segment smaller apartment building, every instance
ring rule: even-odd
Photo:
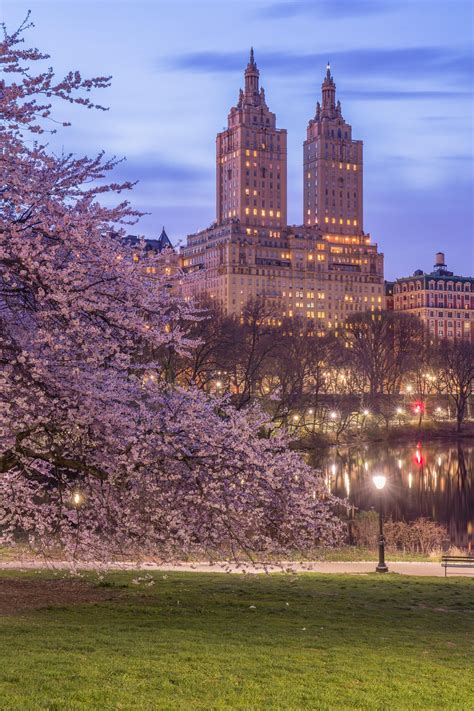
[[[455,275],[446,268],[444,253],[438,252],[436,256],[436,263],[434,269],[431,273],[425,273],[421,270],[414,271],[413,276],[398,278],[393,285],[393,310],[411,313],[419,317],[435,340],[450,339],[464,339],[474,343],[474,277]]]

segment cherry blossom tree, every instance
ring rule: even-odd
[[[109,76],[86,80],[74,71],[58,82],[52,69],[32,71],[49,57],[24,45],[24,34],[31,26],[28,20],[12,35],[5,28],[0,50],[3,78],[0,84],[1,140],[0,181],[0,542],[26,542],[48,555],[58,552],[77,561],[90,560],[102,565],[119,558],[175,560],[200,555],[239,560],[246,556],[262,558],[339,542],[342,526],[333,511],[336,501],[326,492],[321,478],[289,448],[284,431],[272,432],[260,411],[254,406],[238,411],[224,398],[213,397],[194,387],[185,388],[166,382],[158,353],[185,355],[198,345],[188,337],[190,323],[199,319],[200,313],[172,293],[169,276],[160,276],[160,257],[145,252],[144,244],[132,249],[123,238],[127,227],[141,216],[125,200],[106,208],[100,198],[129,190],[133,185],[103,182],[117,162],[101,154],[93,158],[54,154],[45,142],[53,123],[53,104],[60,100],[100,109],[90,98],[91,91],[109,86]],[[143,260],[157,269],[144,270]]]

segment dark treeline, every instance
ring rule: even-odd
[[[199,343],[190,356],[159,354],[165,376],[171,382],[187,385],[193,383],[209,391],[229,393],[236,407],[241,408],[256,400],[260,401],[276,422],[308,433],[331,432],[338,436],[344,431],[378,425],[399,425],[415,420],[420,425],[426,416],[439,421],[454,417],[459,432],[469,412],[474,376],[474,346],[464,341],[433,343],[419,319],[411,315],[394,312],[352,314],[341,331],[323,336],[315,334],[312,322],[294,319],[279,321],[270,307],[260,302],[248,303],[242,318],[227,316],[214,303],[202,302],[202,319],[189,325],[181,324],[188,336]]]

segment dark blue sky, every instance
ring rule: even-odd
[[[77,67],[84,75],[113,74],[113,86],[97,98],[111,108],[106,114],[60,108],[74,123],[51,140],[53,148],[92,154],[100,149],[128,158],[117,170],[117,177],[140,181],[131,198],[134,206],[151,213],[142,219],[140,229],[148,236],[157,235],[164,223],[173,242],[184,240],[187,233],[208,225],[215,216],[214,179],[215,134],[225,126],[228,110],[236,101],[250,45],[254,48],[269,106],[277,115],[277,125],[288,129],[288,197],[290,222],[302,222],[302,142],[319,93],[326,62],[329,58],[344,116],[353,126],[353,137],[364,140],[365,226],[386,256],[386,278],[409,274],[417,268],[431,269],[436,251],[445,250],[449,267],[458,273],[473,274],[474,209],[473,140],[473,7],[472,0],[124,0],[0,0],[0,10],[10,29],[15,27],[31,7],[36,28],[30,34],[31,42],[52,55],[52,63],[60,72]]]

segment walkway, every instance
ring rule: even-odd
[[[309,562],[303,565],[298,563],[289,563],[285,566],[281,567],[273,565],[267,567],[267,572],[282,572],[282,569],[292,572],[308,572],[338,574],[361,574],[374,573],[376,564],[373,560],[369,562]],[[220,573],[238,573],[257,574],[263,572],[262,568],[258,568],[247,565],[239,568],[234,564],[217,563],[213,565],[206,563],[161,564],[160,565],[150,563],[141,565],[141,571]],[[444,570],[439,562],[395,562],[387,561],[389,572],[405,575],[421,576],[444,577]],[[54,566],[43,561],[28,560],[20,561],[0,561],[0,570],[68,569],[71,567],[67,562],[56,562]],[[448,569],[448,577],[459,576],[474,577],[474,568],[468,569]],[[115,564],[109,568],[116,570],[136,570],[137,565],[131,562],[122,564]],[[80,564],[79,569],[84,570],[96,568],[91,564]]]

